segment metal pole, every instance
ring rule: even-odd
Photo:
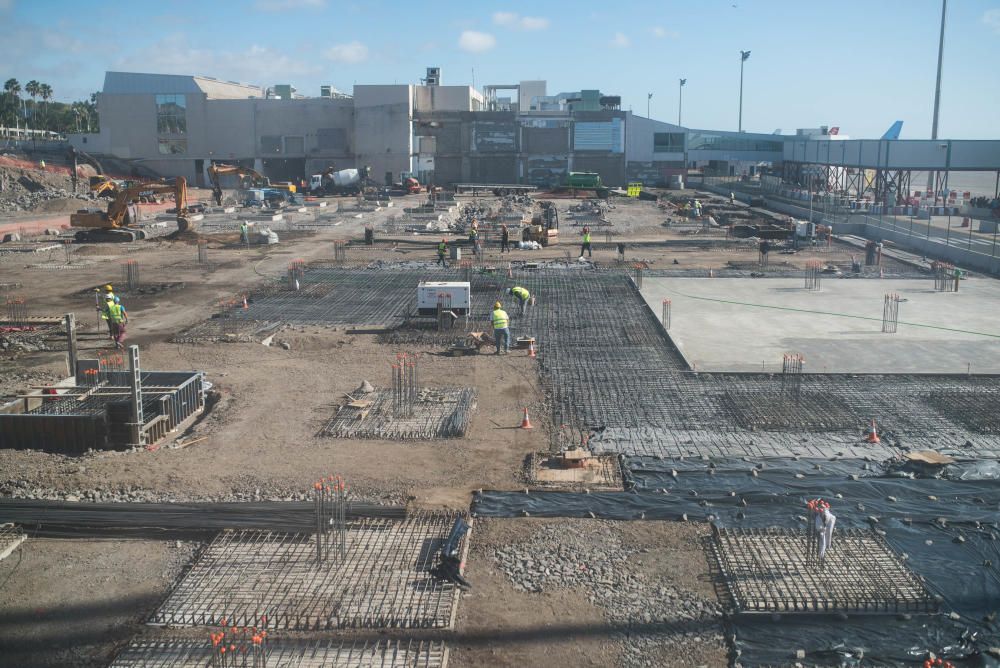
[[[68,344],[68,350],[67,361],[69,369],[67,375],[75,377],[78,357],[77,352],[77,342],[75,316],[72,312],[65,314],[65,326]]]
[[[745,58],[741,50],[741,64],[740,81],[739,104],[739,109],[738,132],[742,132],[742,110],[743,88],[743,79]]]
[[[935,141],[938,137],[939,110],[941,91],[941,86],[944,42],[946,19],[947,0],[942,0],[942,7],[940,27],[936,82],[932,126],[932,132],[931,139]],[[928,184],[930,188],[934,182],[934,172],[928,174]]]
[[[684,79],[679,79],[679,94],[678,117],[678,126],[681,126],[682,112],[683,87],[687,81]]]

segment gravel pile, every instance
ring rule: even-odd
[[[601,609],[610,623],[621,630],[613,635],[622,652],[622,666],[662,666],[658,657],[667,653],[679,665],[697,665],[690,652],[700,645],[722,646],[721,608],[718,604],[666,581],[657,581],[640,572],[635,561],[649,549],[626,545],[613,522],[583,523],[567,523],[541,528],[528,542],[493,549],[493,556],[498,566],[520,591],[537,592],[558,588],[570,588],[585,591],[590,602]]]

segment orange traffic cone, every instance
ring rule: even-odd
[[[529,343],[528,357],[531,358],[535,358],[537,357],[536,352],[534,345],[534,341],[532,339]]]
[[[523,416],[522,422],[520,426],[521,429],[534,429],[530,421],[527,406],[522,410],[524,411]]]
[[[876,423],[873,417],[871,420],[870,430],[865,440],[870,443],[881,443],[877,433]]]

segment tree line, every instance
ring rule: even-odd
[[[96,102],[97,94],[91,94],[89,99],[67,103],[51,101],[53,90],[49,84],[31,80],[23,86],[16,78],[10,78],[4,83],[3,91],[0,95],[0,124],[9,127],[19,127],[63,133],[95,132],[99,131],[99,121]]]

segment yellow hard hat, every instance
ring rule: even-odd
[[[113,292],[113,288],[112,285],[108,284],[103,288],[108,292]]]
[[[502,306],[501,302],[497,301],[496,303],[495,301],[494,308],[500,309]]]

